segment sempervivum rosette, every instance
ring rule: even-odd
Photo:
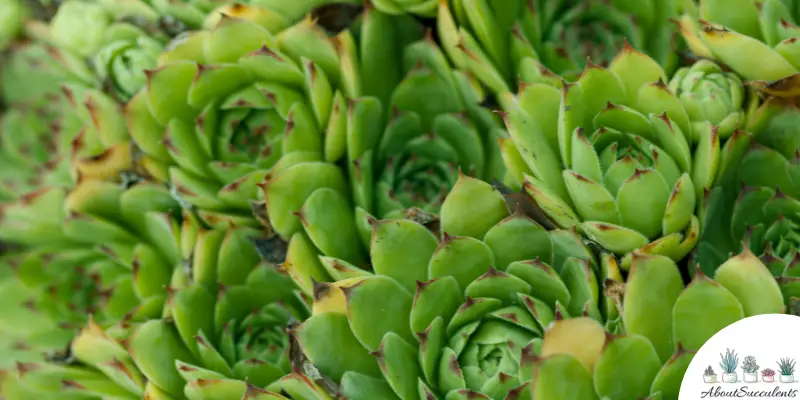
[[[622,295],[623,334],[610,333],[595,321],[586,317],[557,321],[545,331],[540,353],[532,357],[530,389],[534,400],[561,399],[594,400],[608,398],[624,400],[651,399],[677,400],[683,378],[695,353],[714,335],[731,324],[749,316],[784,312],[780,289],[766,267],[748,253],[734,256],[721,266],[713,279],[698,271],[689,286],[683,287],[677,265],[666,257],[636,253]]]
[[[406,47],[405,59],[410,71],[391,93],[391,103],[383,104],[374,97],[362,97],[347,102],[337,95],[326,134],[324,161],[305,153],[288,153],[280,162],[281,169],[271,171],[263,187],[267,214],[272,228],[290,243],[311,241],[325,255],[358,265],[364,263],[371,228],[366,223],[367,215],[383,218],[400,218],[411,208],[428,213],[438,213],[443,198],[456,181],[460,171],[485,180],[502,177],[503,167],[494,137],[501,126],[492,114],[478,105],[480,98],[465,76],[449,69],[442,53],[430,40],[423,40]]]
[[[514,0],[502,4],[484,0],[454,0],[440,2],[437,24],[443,47],[456,67],[470,71],[496,94],[514,90],[518,77],[527,82],[527,74],[540,64],[569,80],[577,79],[588,58],[599,65],[612,59],[626,42],[651,55],[664,65],[673,63],[675,42],[666,23],[677,11],[674,3],[661,1],[578,1],[568,0],[546,1]]]
[[[295,153],[318,160],[323,154],[324,131],[332,118],[335,93],[341,89],[349,98],[359,91],[354,69],[357,65],[354,40],[348,30],[331,39],[310,19],[283,30],[274,31],[258,10],[247,6],[234,5],[224,10],[214,29],[193,32],[174,42],[160,58],[160,66],[147,72],[147,86],[126,105],[126,116],[130,132],[140,149],[149,156],[147,168],[156,177],[171,184],[182,201],[196,209],[202,219],[211,226],[224,227],[231,223],[242,226],[259,226],[251,214],[251,201],[258,198],[258,185],[270,170],[282,155]]]
[[[89,88],[84,77],[68,67],[69,59],[64,53],[50,47],[33,44],[22,44],[19,48],[15,47],[4,67],[4,94],[9,107],[2,119],[0,138],[0,162],[3,166],[0,181],[3,202],[0,206],[0,240],[27,246],[33,246],[42,251],[57,251],[80,247],[79,243],[97,243],[105,230],[83,232],[82,219],[70,219],[73,203],[66,198],[77,182],[98,179],[120,182],[135,173],[133,154],[119,106],[111,99],[98,90]],[[92,201],[84,199],[74,204]]]
[[[9,355],[17,365],[3,365],[15,369],[7,372],[13,383],[2,385],[6,397],[23,399],[63,395],[65,390],[71,395],[119,395],[119,391],[104,384],[103,375],[90,373],[82,368],[62,372],[62,363],[69,362],[71,352],[62,351],[92,315],[101,326],[110,326],[122,320],[139,321],[160,315],[164,303],[163,286],[169,283],[171,268],[160,248],[150,245],[150,239],[139,239],[159,232],[160,225],[151,225],[148,232],[139,232],[136,228],[145,229],[144,215],[134,215],[136,210],[172,204],[177,207],[167,191],[158,186],[150,191],[141,183],[126,196],[118,183],[85,179],[68,193],[63,188],[49,187],[28,195],[6,212],[0,231],[11,235],[10,240],[40,236],[36,242],[28,240],[23,243],[34,246],[13,259],[13,277],[3,288],[3,293],[21,304],[15,313],[5,313],[3,318],[13,318],[3,324],[18,326],[19,330],[2,333],[3,340],[13,340],[14,348],[22,350]],[[109,370],[123,376],[129,371],[122,367],[108,366]],[[163,230],[166,234],[157,238],[159,244],[170,243],[170,232]],[[7,224],[25,222],[18,235]],[[14,388],[27,395],[6,393]]]
[[[556,225],[565,228],[577,227],[592,240],[620,256],[635,250],[665,255],[679,261],[693,249],[699,237],[700,225],[695,213],[695,206],[704,188],[711,187],[716,170],[719,141],[717,130],[708,123],[693,126],[680,100],[664,83],[664,70],[651,58],[627,46],[606,69],[591,64],[576,83],[555,85],[551,79],[542,79],[540,83],[524,85],[517,96],[507,94],[503,100],[510,137],[503,145],[506,163],[516,180],[515,185],[523,187]],[[690,145],[692,136],[698,138],[695,151]]]
[[[555,319],[573,315],[589,315],[603,322],[597,276],[599,266],[575,233],[567,231],[549,232],[520,212],[509,214],[504,197],[487,183],[462,175],[442,206],[441,234],[411,219],[370,219],[372,238],[370,249],[372,272],[340,263],[328,269],[334,282],[314,282],[311,267],[322,268],[312,253],[292,264],[298,268],[293,275],[301,287],[313,285],[314,301],[313,315],[295,330],[298,341],[309,360],[321,373],[339,385],[339,393],[350,399],[386,398],[412,399],[432,397],[470,398],[469,395],[501,399],[521,393],[528,379],[527,370],[520,366],[525,354],[538,345],[544,328]]]
[[[287,341],[283,330],[293,312],[298,320],[307,313],[305,302],[297,296],[290,280],[277,272],[274,266],[260,260],[252,242],[261,232],[243,227],[232,227],[226,231],[209,229],[189,212],[180,213],[179,205],[163,185],[142,181],[125,188],[117,183],[83,179],[64,201],[68,215],[63,234],[75,243],[73,249],[51,252],[32,252],[15,267],[17,279],[35,291],[26,308],[29,315],[75,332],[86,323],[87,314],[93,319],[71,342],[69,358],[46,361],[22,357],[13,374],[17,387],[36,396],[54,395],[63,391],[91,398],[113,396],[123,398],[142,398],[144,392],[166,393],[172,398],[182,398],[186,384],[202,392],[190,399],[203,398],[201,384],[208,379],[239,379],[262,388],[283,375],[286,369],[284,357]],[[40,338],[19,338],[18,343],[38,345]],[[44,204],[60,211],[59,201]]]
[[[291,280],[277,271],[274,267],[263,263],[256,266],[249,264],[223,267],[227,257],[214,260],[216,255],[203,242],[206,237],[200,236],[195,249],[195,263],[192,267],[192,276],[183,277],[188,283],[171,288],[164,318],[145,322],[135,328],[128,341],[128,349],[136,365],[150,382],[177,399],[184,395],[190,400],[202,400],[218,395],[240,398],[251,391],[256,393],[269,387],[274,391],[279,379],[290,371],[289,344],[286,328],[291,320],[304,320],[308,313],[307,304],[296,295]],[[200,274],[210,275],[217,274],[216,284],[212,284],[210,288],[199,278]]]
[[[678,70],[669,82],[669,88],[675,95],[679,97],[693,125],[693,131],[702,131],[702,125],[708,122],[717,127],[720,140],[727,140],[736,129],[744,128],[747,122],[748,111],[757,106],[758,100],[757,96],[752,95],[748,96],[740,77],[731,72],[723,71],[719,64],[706,60],[700,60],[692,65]],[[693,142],[700,139],[692,137]]]
[[[291,281],[281,275],[272,266],[242,264],[238,271],[213,269],[218,267],[212,257],[203,258],[205,251],[199,248],[203,235],[198,237],[197,262],[191,267],[206,268],[202,273],[220,273],[219,279],[232,283],[211,291],[189,276],[176,277],[186,273],[180,268],[173,279],[163,317],[140,322],[127,319],[106,328],[92,320],[72,339],[66,357],[36,362],[19,362],[9,378],[10,388],[3,387],[3,393],[10,396],[9,389],[25,394],[14,399],[50,398],[57,394],[90,399],[111,397],[125,399],[151,398],[200,400],[219,395],[240,398],[246,393],[261,394],[272,399],[284,398],[265,390],[289,371],[287,324],[295,316],[300,319],[308,312],[304,303],[293,297]]]
[[[158,12],[145,2],[87,1],[69,0],[60,5],[57,12],[47,24],[40,21],[31,21],[28,25],[28,32],[34,37],[58,48],[72,57],[89,62],[94,81],[98,85],[106,85],[114,95],[125,101],[145,83],[144,70],[155,66],[158,55],[169,38],[168,30]]]
[[[676,399],[681,379],[694,352],[716,332],[748,315],[783,311],[784,307],[778,286],[765,267],[747,269],[735,257],[716,273],[717,283],[700,273],[685,290],[677,264],[665,256],[635,252],[627,282],[623,284],[615,258],[604,253],[598,263],[573,231],[548,231],[519,211],[509,215],[504,198],[485,183],[463,176],[444,202],[441,219],[441,239],[427,227],[409,219],[371,220],[373,233],[370,251],[374,273],[350,267],[330,269],[335,282],[313,282],[314,302],[312,316],[294,331],[308,361],[325,377],[333,381],[337,395],[352,399],[509,399],[607,398],[635,400],[659,393],[666,399]],[[751,282],[762,296],[755,296],[740,285]],[[612,362],[618,355],[626,362]]]
[[[800,29],[800,14],[796,2],[777,0],[756,1],[752,0],[739,0],[734,3],[718,0],[705,0],[700,3],[698,19],[687,15],[680,19],[681,32],[692,51],[699,56],[721,61],[746,80],[761,81],[761,89],[770,94],[785,97],[796,97],[796,77],[800,69]],[[740,57],[745,53],[748,57]],[[758,64],[751,61],[759,60]]]
[[[159,316],[165,300],[163,286],[169,284],[173,267],[180,263],[180,251],[174,243],[174,232],[170,231],[168,213],[179,207],[164,187],[141,182],[126,190],[119,182],[85,179],[70,189],[49,186],[24,196],[18,202],[5,207],[0,230],[3,240],[28,246],[26,250],[12,258],[14,286],[20,289],[19,300],[24,306],[25,319],[46,321],[49,325],[65,331],[63,346],[86,322],[90,314],[104,327],[124,319],[139,321]],[[18,343],[42,356],[36,345],[36,335],[16,337]],[[115,160],[99,166],[109,172]]]
[[[722,150],[717,180],[720,184],[706,194],[703,205],[704,225],[719,227],[704,232],[693,259],[708,273],[713,272],[715,268],[723,262],[729,253],[743,251],[742,247],[756,255],[755,262],[766,264],[782,285],[787,306],[792,306],[792,313],[797,312],[796,298],[800,297],[800,285],[798,281],[798,226],[797,211],[800,207],[800,189],[795,178],[799,175],[800,145],[795,134],[800,112],[792,102],[778,98],[769,98],[753,116],[745,131],[736,131]]]
[[[627,40],[634,48],[649,54],[664,66],[674,64],[674,53],[676,42],[672,37],[672,31],[666,22],[678,11],[672,2],[649,1],[641,2],[625,0],[605,1],[561,1],[545,3],[535,2],[540,20],[540,43],[537,48],[543,64],[559,74],[577,76],[584,69],[587,58],[600,65],[610,62],[622,48]]]
[[[103,267],[94,264],[100,258],[93,249],[79,245],[85,234],[74,224],[70,227],[63,226],[66,215],[63,209],[66,192],[74,183],[74,175],[81,169],[89,176],[97,163],[84,158],[80,149],[74,151],[76,169],[71,162],[72,142],[82,124],[81,118],[70,108],[68,96],[59,90],[60,85],[67,83],[80,85],[81,79],[62,66],[59,52],[40,44],[20,43],[12,46],[3,63],[3,95],[7,107],[0,118],[0,216],[0,249],[4,279],[2,289],[4,316],[3,325],[12,329],[2,329],[0,336],[3,369],[12,367],[15,361],[40,361],[48,354],[60,352],[81,325],[85,322],[87,313],[96,311],[103,298],[98,285]],[[101,169],[114,170],[115,164],[104,164]],[[67,230],[76,235],[73,239],[66,235]]]
[[[0,201],[14,201],[21,195],[39,188],[43,185],[67,186],[72,183],[69,168],[71,144],[84,123],[70,105],[68,96],[60,90],[61,85],[68,84],[82,85],[84,77],[74,74],[60,62],[62,53],[48,46],[31,42],[20,42],[11,47],[2,63],[2,97],[6,107],[0,119]]]

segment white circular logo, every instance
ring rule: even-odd
[[[766,314],[751,317],[738,321],[723,329],[706,342],[693,358],[683,379],[679,395],[679,400],[742,398],[777,399],[800,398],[800,317],[783,314]]]

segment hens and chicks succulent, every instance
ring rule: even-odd
[[[796,99],[800,75],[800,2],[792,0],[502,0],[251,0],[246,2],[194,0],[0,0],[0,77],[0,392],[7,400],[50,399],[253,400],[674,399],[694,353],[716,332],[745,317],[768,313],[800,313],[800,113]]]

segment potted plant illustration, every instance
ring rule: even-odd
[[[704,372],[703,378],[705,383],[716,383],[718,378],[717,375],[711,366],[709,365]]]
[[[762,381],[765,382],[774,382],[775,371],[769,368],[761,370],[762,377]]]
[[[743,380],[748,383],[756,383],[758,380],[758,371],[759,367],[754,356],[748,355],[750,356],[746,356],[742,364],[743,376]]]
[[[782,383],[790,383],[794,381],[793,375],[795,368],[795,360],[788,358],[782,358],[778,363],[779,369],[781,374],[778,380]]]
[[[734,351],[730,349],[727,349],[725,354],[720,354],[721,358],[720,366],[723,371],[723,375],[722,380],[726,383],[733,383],[737,382],[738,378],[736,371],[739,364],[738,354]]]

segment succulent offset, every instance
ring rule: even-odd
[[[98,399],[207,400],[217,399],[352,400],[394,399],[677,400],[681,381],[696,352],[716,333],[742,318],[775,313],[800,314],[800,192],[797,91],[800,2],[789,0],[550,0],[254,0],[250,1],[0,0],[0,396],[12,400]],[[709,384],[741,369],[752,380],[762,360],[730,350],[703,372]],[[791,356],[771,365],[786,376],[795,371]],[[762,380],[777,373],[766,367]]]
[[[524,85],[516,96],[506,92],[503,98],[506,123],[510,136],[502,147],[506,164],[514,177],[513,184],[529,193],[553,223],[563,228],[577,227],[593,241],[621,256],[638,249],[680,260],[693,249],[699,237],[700,225],[694,211],[704,189],[712,186],[719,150],[719,130],[708,121],[692,124],[681,100],[666,86],[664,69],[651,58],[626,46],[606,69],[590,64],[576,83],[555,82],[543,75],[539,82]]]
[[[800,31],[797,26],[799,15],[796,1],[790,0],[738,0],[733,3],[722,0],[705,0],[700,2],[698,15],[682,15],[678,24],[687,44],[696,55],[720,61],[728,66],[744,79],[758,81],[756,86],[768,94],[780,97],[796,97],[797,75],[800,70]],[[759,60],[759,63],[748,62],[748,59]],[[739,57],[743,53],[747,53],[748,57]]]
[[[677,71],[669,83],[669,88],[681,101],[691,122],[698,125],[692,127],[692,131],[700,132],[703,128],[703,124],[707,121],[717,128],[717,132],[721,141],[729,138],[735,130],[746,127],[748,108],[755,104],[756,96],[750,96],[749,103],[745,104],[746,92],[741,79],[735,74],[723,71],[721,66],[708,60],[701,60],[689,67],[684,67]],[[691,137],[691,141],[697,141],[700,137]]]

